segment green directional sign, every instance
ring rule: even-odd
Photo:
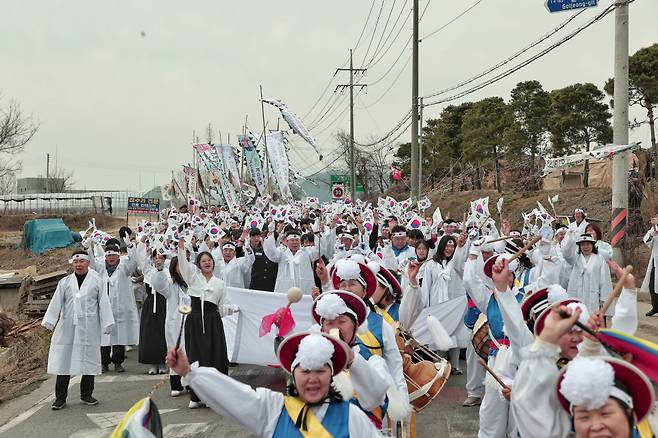
[[[346,187],[350,187],[350,176],[348,175],[341,175],[335,174],[337,175],[330,175],[330,183],[344,183]],[[362,193],[364,192],[364,188],[362,183],[357,181],[356,186],[356,190],[354,190],[358,193]]]

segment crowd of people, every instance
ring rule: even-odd
[[[53,332],[47,372],[57,376],[54,410],[65,407],[70,376],[82,375],[80,401],[93,406],[94,374],[124,371],[125,348],[139,344],[138,361],[150,365],[149,374],[169,372],[171,397],[190,392],[189,408],[209,407],[262,437],[317,436],[369,437],[403,430],[415,437],[414,391],[410,389],[402,336],[408,336],[432,314],[448,339],[442,341],[433,322],[427,321],[433,339],[427,346],[453,375],[467,373],[465,409],[479,406],[479,437],[653,436],[647,419],[654,408],[654,375],[639,364],[617,358],[624,345],[608,350],[596,333],[607,326],[633,337],[638,325],[635,278],[612,261],[612,247],[604,241],[600,227],[581,208],[563,222],[542,216],[541,225],[526,218],[519,230],[503,219],[499,225],[488,215],[469,214],[461,221],[423,216],[420,224],[408,219],[422,213],[412,208],[340,202],[322,205],[306,202],[277,206],[265,204],[233,213],[219,208],[188,210],[188,205],[163,211],[158,222],[141,221],[134,230],[122,226],[117,239],[93,229],[72,256],[73,273],[60,281],[42,324]],[[230,363],[222,318],[242,310],[230,301],[229,287],[284,294],[297,289],[313,298],[312,317],[316,324],[278,340],[275,346],[281,367],[289,374],[286,394],[242,384],[228,376]],[[658,225],[656,220],[643,239],[653,253],[642,288],[651,292],[652,308],[648,316],[658,313],[658,296],[655,290],[658,261]],[[147,294],[138,314],[131,277],[142,275]],[[612,274],[624,285],[611,307],[604,305],[614,295]],[[181,305],[191,307],[181,336]],[[460,367],[460,354],[465,348],[466,368]]]

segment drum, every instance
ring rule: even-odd
[[[438,362],[443,361],[441,357],[427,346],[420,343],[407,331],[400,329],[396,335],[396,339],[399,350],[402,355],[406,354],[410,356],[413,363],[417,363],[423,361]]]
[[[486,361],[488,360],[489,352],[489,340],[490,342],[489,328],[486,316],[487,315],[481,314],[474,326],[473,333],[471,341],[476,353],[480,357]]]
[[[449,362],[443,359],[439,362],[433,362],[425,360],[414,363],[410,355],[406,354],[403,357],[403,369],[409,393],[409,400],[413,407],[415,412],[419,412],[432,402],[438,395],[449,378],[451,370],[451,366]]]

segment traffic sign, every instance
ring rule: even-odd
[[[594,7],[598,5],[598,0],[546,0],[545,7],[551,12],[559,12],[572,10],[585,8]]]

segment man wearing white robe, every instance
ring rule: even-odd
[[[132,283],[130,278],[137,266],[137,259],[135,255],[135,245],[128,243],[128,257],[120,258],[117,245],[106,245],[104,258],[91,258],[90,267],[102,277],[104,291],[108,295],[111,306],[115,324],[110,334],[103,334],[101,341],[101,353],[103,372],[109,371],[109,363],[112,362],[116,372],[125,372],[122,364],[125,359],[125,347],[139,344],[139,318],[134,296]],[[94,253],[91,247],[89,253],[90,257]]]
[[[321,249],[323,245],[324,235],[319,243],[316,235],[316,245],[307,247],[301,247],[301,233],[297,230],[289,230],[283,242],[285,245],[277,246],[273,232],[273,221],[270,225],[270,230],[271,234],[265,240],[263,246],[264,252],[268,259],[278,264],[278,272],[274,292],[281,293],[286,293],[292,287],[299,287],[305,295],[310,295],[311,291],[315,284],[312,266],[313,262],[319,258],[321,250],[317,249],[319,244]]]
[[[78,251],[72,255],[74,273],[60,280],[42,322],[43,326],[49,330],[54,330],[50,346],[47,373],[57,375],[56,386],[56,399],[52,405],[53,410],[60,410],[65,404],[71,375],[82,375],[81,384],[81,402],[93,406],[99,402],[92,396],[94,385],[94,375],[101,375],[101,357],[100,352],[101,334],[111,332],[114,322],[109,297],[104,291],[102,279],[97,273],[89,269],[89,256],[83,251]]]

